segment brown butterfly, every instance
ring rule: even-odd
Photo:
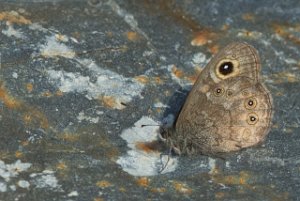
[[[260,61],[256,50],[251,46],[244,42],[235,42],[227,46],[214,56],[200,74],[188,96],[177,118],[173,127],[168,129],[161,133],[167,144],[176,154],[202,154],[213,155],[220,153],[235,151],[258,144],[264,141],[270,129],[272,117],[272,98],[270,93],[260,79]]]

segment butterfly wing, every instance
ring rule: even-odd
[[[219,52],[208,64],[200,74],[191,91],[175,123],[175,133],[170,136],[173,146],[181,152],[190,154],[199,152],[206,154],[234,151],[251,146],[263,141],[269,130],[272,116],[272,99],[270,94],[259,78],[260,68],[259,56],[254,48],[246,43],[232,43]]]

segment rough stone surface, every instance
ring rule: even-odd
[[[300,94],[300,2],[295,0],[281,1],[212,1],[180,0],[156,1],[121,0],[59,1],[28,1],[0,1],[0,51],[1,57],[0,82],[0,200],[153,200],[300,200],[300,145]],[[146,123],[155,125],[170,114],[176,115],[198,73],[218,50],[232,41],[246,41],[258,49],[262,64],[262,76],[274,99],[274,117],[272,130],[263,145],[227,155],[223,158],[210,158],[206,156],[182,157],[171,157],[165,170],[159,173],[166,149],[152,142],[157,139],[157,127],[141,127]]]

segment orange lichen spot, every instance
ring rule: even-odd
[[[212,42],[217,36],[217,34],[209,30],[205,30],[198,32],[191,42],[191,45],[194,46],[202,46]]]
[[[244,29],[242,30],[237,34],[239,37],[243,37],[255,39],[259,39],[262,35],[262,34],[261,32],[253,31],[249,31]]]
[[[0,12],[0,21],[8,21],[9,23],[22,24],[31,24],[31,21],[20,15],[15,11],[9,11],[11,12],[5,11],[7,12]]]
[[[42,93],[42,96],[47,97],[51,97],[53,95],[50,91],[46,91]]]
[[[125,105],[124,105],[115,98],[116,97],[110,96],[102,96],[102,101],[105,106],[110,108],[119,109],[124,109],[125,107]]]
[[[112,185],[109,181],[103,180],[99,181],[96,183],[96,187],[97,186],[101,188],[105,188],[113,186]]]
[[[23,152],[19,151],[16,151],[15,153],[15,157],[18,158],[24,157],[23,156]]]
[[[299,81],[299,77],[294,74],[290,73],[285,73],[286,78],[288,82],[293,83],[298,82]]]
[[[155,83],[158,84],[163,84],[164,82],[161,78],[156,76],[157,77],[154,77],[152,78]]]
[[[255,15],[251,13],[246,13],[242,15],[242,19],[246,21],[249,21],[254,22],[255,20]]]
[[[287,82],[291,83],[295,83],[300,81],[300,80],[298,76],[289,72],[283,71],[285,72],[276,73],[272,75],[272,76],[276,83],[278,83],[278,84]]]
[[[150,179],[147,177],[141,177],[136,180],[136,181],[138,185],[144,187],[148,187],[150,182]]]
[[[0,99],[4,104],[7,107],[11,109],[17,109],[21,106],[21,102],[17,100],[9,94],[5,88],[3,83],[0,83]]]
[[[61,135],[59,135],[59,138],[65,141],[71,142],[75,142],[79,140],[80,139],[80,135],[75,134],[67,132],[66,132]]]
[[[140,39],[140,35],[136,32],[130,31],[129,30],[126,34],[128,40],[134,42],[138,41]]]
[[[153,188],[152,187],[151,192],[156,193],[162,193],[166,192],[166,188],[162,187],[158,188]]]
[[[30,124],[32,121],[32,116],[29,114],[24,114],[23,116],[23,120],[26,125]]]
[[[44,114],[38,110],[34,108],[29,107],[25,107],[26,110],[23,115],[23,119],[24,123],[28,125],[31,124],[37,124],[42,128],[47,128],[49,127],[48,120]]]
[[[242,171],[241,173],[240,171],[239,184],[243,185],[247,184],[250,177],[249,173],[244,171]]]
[[[105,33],[107,34],[106,35],[109,37],[113,37],[114,33],[113,35],[113,32],[109,31]]]
[[[58,96],[63,96],[63,92],[60,90],[59,90],[55,92],[55,95]]]
[[[285,131],[283,132],[289,134],[293,133],[294,130],[291,128],[286,128],[282,131]]]
[[[28,146],[29,145],[29,141],[27,140],[23,141],[21,143],[22,146]]]
[[[48,128],[49,126],[48,120],[45,115],[44,117],[44,114],[40,113],[39,113],[41,115],[35,116],[40,120],[40,124],[41,128]]]
[[[55,34],[55,37],[57,41],[61,41],[66,42],[68,41],[68,37],[66,35],[60,34]]]
[[[275,96],[282,96],[286,93],[281,92],[283,91],[279,91],[275,93]]]
[[[116,101],[114,97],[110,96],[103,96],[102,100],[105,106],[112,108],[114,108],[116,104]]]
[[[109,158],[114,161],[117,157],[118,155],[119,157],[119,152],[117,148],[112,147],[111,146],[109,150],[108,148],[107,154],[106,154],[108,158]]]
[[[27,83],[26,85],[26,89],[30,94],[33,90],[33,84],[31,83]]]
[[[300,45],[300,39],[297,35],[298,32],[299,34],[300,28],[300,24],[291,25],[287,24],[282,24],[274,23],[273,22],[272,27],[275,33],[283,38],[292,42],[298,45]]]
[[[275,33],[281,36],[283,36],[287,34],[287,27],[283,25],[275,23],[274,24],[273,22],[272,27]]]
[[[149,82],[149,78],[148,77],[144,75],[139,75],[141,76],[136,76],[135,79],[139,82],[143,84],[147,84]]]
[[[164,111],[160,108],[156,108],[156,112],[159,113],[163,112]]]
[[[172,73],[178,78],[182,78],[184,75],[183,71],[179,69],[174,65],[173,65],[172,69]]]
[[[0,84],[0,101],[2,101],[7,108],[8,106],[8,108],[20,111],[23,115],[23,120],[25,123],[26,124],[31,124],[36,123],[42,128],[47,128],[49,127],[47,118],[46,118],[44,114],[35,108],[28,106],[20,101],[9,95],[9,94],[5,88],[3,83],[1,81]]]
[[[187,78],[190,82],[194,84],[197,79],[198,76],[196,75],[190,75],[192,76],[188,76]]]
[[[223,199],[225,197],[225,193],[223,192],[216,192],[215,194],[215,198],[218,199]]]
[[[58,57],[73,58],[77,55],[76,54],[74,51],[71,50],[57,49],[46,48],[41,51],[40,55],[46,58]]]
[[[221,30],[225,31],[229,30],[230,27],[229,24],[224,24],[221,29]]]
[[[136,148],[140,150],[144,150],[143,151],[148,153],[151,152],[157,152],[159,150],[160,146],[159,142],[157,141],[154,141],[150,142],[137,142],[135,145]]]
[[[94,197],[93,201],[104,201],[104,199],[99,197],[95,198]]]
[[[215,44],[213,45],[209,45],[208,50],[211,54],[215,54],[220,51],[218,50],[220,49],[219,45]]]
[[[245,171],[242,171],[238,174],[240,175],[226,175],[226,176],[219,174],[215,174],[213,177],[213,179],[215,182],[230,185],[246,185],[248,184],[251,177],[250,173]]]
[[[66,170],[68,166],[67,166],[65,162],[60,162],[56,165],[56,169],[61,170]]]
[[[1,151],[0,149],[0,157],[1,159],[10,158],[11,157],[11,153],[7,151]]]
[[[126,188],[124,187],[120,187],[119,190],[121,192],[126,192]]]
[[[220,174],[220,170],[218,166],[215,164],[210,165],[212,166],[210,172],[209,170],[209,174],[213,176],[216,175]]]
[[[192,193],[192,189],[190,188],[185,184],[177,181],[173,181],[173,185],[177,192],[179,192],[185,194],[190,194]]]
[[[187,76],[187,80],[188,80],[192,83],[194,84],[196,81],[199,75],[202,70],[202,68],[195,68],[195,73],[193,75]]]
[[[71,34],[72,38],[73,37],[77,39],[77,40],[80,39],[81,35],[81,33],[77,31],[73,32]]]

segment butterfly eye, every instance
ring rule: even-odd
[[[253,125],[257,123],[258,121],[259,120],[257,115],[253,113],[252,113],[248,115],[247,122],[248,124]]]
[[[219,87],[217,87],[214,92],[215,97],[216,96],[220,96],[223,95],[224,91],[224,89]]]
[[[234,70],[234,66],[232,62],[226,61],[228,62],[225,62],[221,63],[218,70],[219,70],[219,73],[225,76],[231,74]]]
[[[252,109],[256,107],[257,103],[257,102],[255,98],[248,98],[250,99],[246,99],[245,103],[245,107],[248,109]]]

